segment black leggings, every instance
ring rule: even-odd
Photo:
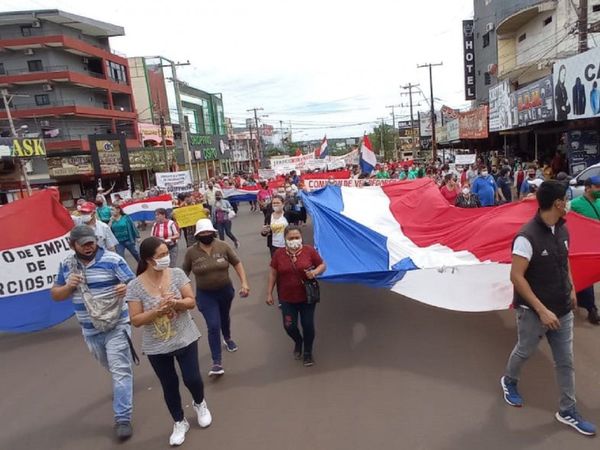
[[[298,348],[304,343],[304,354],[312,354],[313,344],[315,336],[314,314],[316,304],[300,303],[288,303],[281,300],[281,308],[284,328],[287,333],[292,339]],[[298,315],[300,315],[300,320],[302,325],[303,337],[298,328]]]
[[[185,347],[170,353],[154,355],[148,355],[149,361],[160,381],[163,391],[164,398],[170,413],[175,422],[179,422],[184,419],[184,415],[179,388],[179,381],[175,366],[175,358],[177,361],[181,371],[184,384],[188,389],[192,395],[193,399],[196,404],[200,404],[204,399],[204,387],[199,367],[197,341],[196,341]]]

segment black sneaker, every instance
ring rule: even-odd
[[[132,437],[133,432],[132,427],[130,422],[117,422],[115,425],[115,434],[118,440],[123,441],[127,440]]]
[[[314,361],[311,354],[309,354],[305,353],[304,356],[303,360],[303,364],[305,367],[309,367],[314,365]]]
[[[302,352],[302,344],[296,344],[294,348],[294,352],[293,352],[295,361],[296,360],[301,360],[303,355]]]
[[[593,309],[588,310],[588,320],[591,324],[596,325],[600,325],[600,317],[598,314],[598,310],[595,308],[591,308]]]

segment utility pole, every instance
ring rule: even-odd
[[[579,6],[578,17],[579,15],[578,25],[579,39],[578,52],[582,53],[588,50],[588,0],[579,0]]]
[[[380,154],[383,155],[383,156],[385,160],[385,153],[384,138],[383,134],[384,130],[384,117],[379,117],[378,120],[381,120],[380,131]]]
[[[407,83],[409,84],[400,87],[401,89],[408,90],[409,101],[410,113],[411,122],[410,126],[412,139],[412,145],[413,159],[416,155],[416,137],[414,134],[414,128],[415,130],[414,121],[413,108],[412,89],[420,86],[417,84]]]
[[[176,106],[178,114],[178,120],[182,137],[182,144],[184,152],[184,156],[190,176],[190,180],[194,182],[191,159],[191,154],[186,126],[180,92],[180,85],[181,81],[177,78],[176,68],[180,66],[186,66],[191,65],[189,61],[182,63],[178,63],[161,56],[156,57],[156,58],[167,61],[169,65],[161,65],[160,67],[171,67],[172,77],[170,79],[173,83],[176,102]]]
[[[394,143],[394,156],[397,160],[398,156],[397,139],[397,135],[395,115],[395,108],[403,106],[401,105],[389,105],[385,107],[387,108],[391,108],[392,112],[391,112],[393,123]]]
[[[260,135],[260,129],[258,123],[258,117],[257,113],[258,111],[262,111],[264,109],[261,107],[256,108],[256,107],[254,108],[248,109],[247,112],[249,112],[253,111],[254,115],[256,132],[257,140],[257,158],[262,162],[263,159],[261,142]],[[258,163],[257,165],[257,171],[258,169]]]
[[[282,152],[284,149],[284,143],[283,126],[283,122],[284,121],[280,120],[280,128],[281,144]]]
[[[13,97],[28,97],[28,95],[18,95],[16,94],[10,95],[6,89],[2,89],[0,92],[3,98],[4,105],[7,115],[12,136],[16,138],[18,137],[14,124],[10,107],[10,103]],[[30,183],[26,168],[26,164],[24,160],[20,158],[18,158],[20,170],[27,190],[28,196],[32,196],[32,192]]]
[[[442,62],[434,64],[430,63],[427,64],[417,65],[417,68],[429,68],[430,93],[430,97],[431,115],[432,139],[432,155],[434,162],[437,160],[437,144],[436,140],[435,119],[435,108],[434,101],[433,88],[432,67],[438,66],[442,66],[444,64]]]

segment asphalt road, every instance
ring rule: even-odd
[[[597,438],[586,438],[553,419],[558,396],[548,344],[526,365],[520,387],[526,406],[520,409],[508,407],[501,398],[499,378],[516,337],[513,312],[474,314],[456,313],[429,307],[390,292],[351,285],[322,285],[322,301],[317,310],[316,366],[306,368],[292,358],[292,343],[283,330],[278,308],[265,306],[268,259],[264,239],[259,236],[262,214],[250,214],[245,206],[234,222],[234,232],[243,241],[240,253],[249,275],[252,292],[248,299],[236,299],[232,310],[233,336],[240,348],[236,354],[224,354],[225,376],[215,382],[205,376],[210,364],[205,322],[196,309],[193,314],[203,334],[200,343],[201,365],[206,386],[206,397],[213,416],[213,426],[202,431],[197,425],[189,393],[181,386],[187,416],[192,426],[183,447],[237,450],[269,449],[288,450],[325,449],[442,449],[596,449],[600,443]],[[52,329],[28,335],[1,335],[0,449],[167,449],[172,425],[158,381],[145,357],[135,370],[134,437],[122,445],[113,440],[110,378],[88,352],[74,318]],[[577,314],[575,350],[579,408],[586,417],[600,423],[599,356],[597,344],[600,330],[588,324],[583,313]],[[136,344],[140,347],[140,330],[134,330]]]

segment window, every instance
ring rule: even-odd
[[[43,65],[41,60],[32,60],[27,62],[28,66],[29,72],[34,72],[43,71]]]
[[[5,75],[6,73],[5,68],[3,63],[0,63],[0,75]]]
[[[526,38],[526,33],[524,33],[518,37],[518,41],[519,43],[524,41]]]
[[[595,12],[600,12],[600,4],[595,4],[594,6],[593,4],[592,11]]]
[[[582,173],[578,178],[578,182],[584,183],[588,178],[595,176],[600,176],[600,168],[595,167],[597,168],[591,168]]]
[[[483,35],[483,48],[485,48],[489,46],[490,44],[490,33],[488,32]]]
[[[37,106],[42,106],[51,104],[50,103],[49,96],[46,94],[38,94],[40,95],[35,95],[35,102]]]
[[[124,66],[111,61],[106,61],[107,71],[108,75],[112,80],[122,84],[126,84],[127,82],[126,70]]]
[[[553,22],[551,21],[553,20],[552,16],[550,16],[546,18],[543,23],[543,26],[546,26]]]
[[[484,83],[486,86],[491,84],[491,74],[489,72],[485,72],[484,75]]]
[[[22,36],[27,37],[32,35],[32,27],[30,26],[22,26],[21,29]]]

